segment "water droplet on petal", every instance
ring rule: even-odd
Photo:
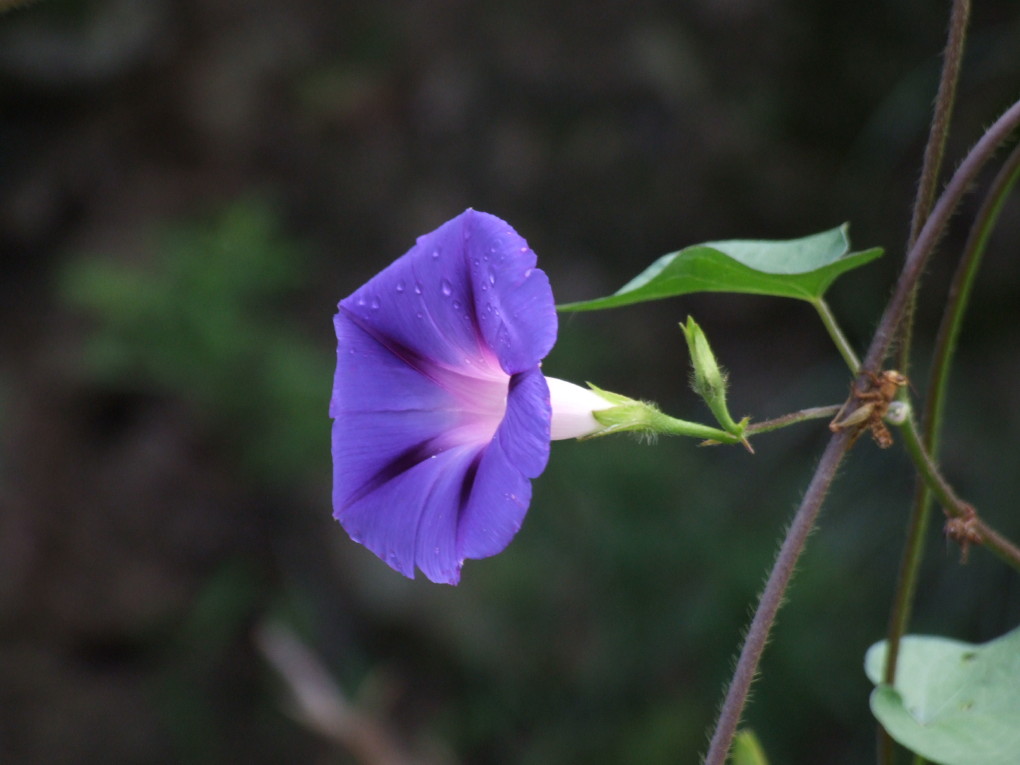
[[[395,288],[397,293],[403,293],[405,290],[405,285],[403,281],[404,280],[402,280],[397,283]]]
[[[490,269],[488,276],[488,280],[490,285],[494,285],[496,280],[496,276],[494,272]]]
[[[417,296],[422,294],[422,286],[420,283],[416,283],[414,287],[414,292]]]
[[[459,310],[462,306],[461,302],[460,301],[455,299],[452,303],[453,307],[455,310]]]
[[[417,312],[416,314],[416,318],[420,320],[423,319],[423,313],[421,312]]]
[[[434,249],[431,255],[433,259],[438,259],[440,255],[440,250],[438,249]]]
[[[443,295],[449,297],[452,293],[452,287],[451,283],[447,280],[443,279],[441,283],[441,290]]]
[[[376,298],[372,298],[370,304],[370,308],[377,311],[380,307],[380,301]]]

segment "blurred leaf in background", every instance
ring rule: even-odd
[[[277,483],[300,479],[325,464],[328,440],[326,413],[332,357],[322,353],[286,318],[285,303],[306,280],[306,262],[300,247],[282,233],[272,207],[264,200],[248,199],[236,202],[206,222],[181,222],[161,234],[154,260],[144,268],[89,256],[74,258],[63,272],[62,289],[68,301],[90,314],[95,324],[84,349],[87,368],[107,385],[174,394],[196,407],[203,421],[223,434],[252,473]]]

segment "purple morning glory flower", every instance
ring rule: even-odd
[[[338,360],[330,406],[334,468],[333,513],[349,534],[400,573],[413,578],[416,565],[431,581],[457,584],[464,560],[491,556],[505,549],[520,527],[532,496],[530,481],[545,469],[552,437],[574,437],[600,429],[590,411],[609,405],[587,390],[542,376],[539,365],[557,339],[557,319],[549,283],[524,239],[501,219],[470,209],[424,236],[404,255],[339,304],[335,322]],[[561,418],[552,422],[553,399],[566,401]]]

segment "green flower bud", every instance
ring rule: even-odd
[[[687,325],[679,324],[685,336],[693,365],[692,388],[704,399],[718,421],[727,432],[741,437],[749,421],[747,417],[738,423],[734,421],[728,410],[726,398],[727,375],[717,362],[704,333],[692,318],[688,316]]]

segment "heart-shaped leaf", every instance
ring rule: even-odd
[[[694,245],[662,257],[611,296],[557,306],[560,311],[580,311],[610,308],[697,292],[736,292],[796,298],[811,302],[818,301],[835,279],[844,272],[868,263],[882,254],[881,247],[852,253],[845,224],[828,231],[795,240],[731,240]]]
[[[931,761],[948,765],[1016,765],[1020,760],[1020,628],[992,641],[977,645],[936,637],[906,636],[901,643],[895,687],[881,683],[886,651],[885,641],[870,647],[865,660],[866,674],[877,686],[871,697],[871,708],[875,716],[896,741]]]

